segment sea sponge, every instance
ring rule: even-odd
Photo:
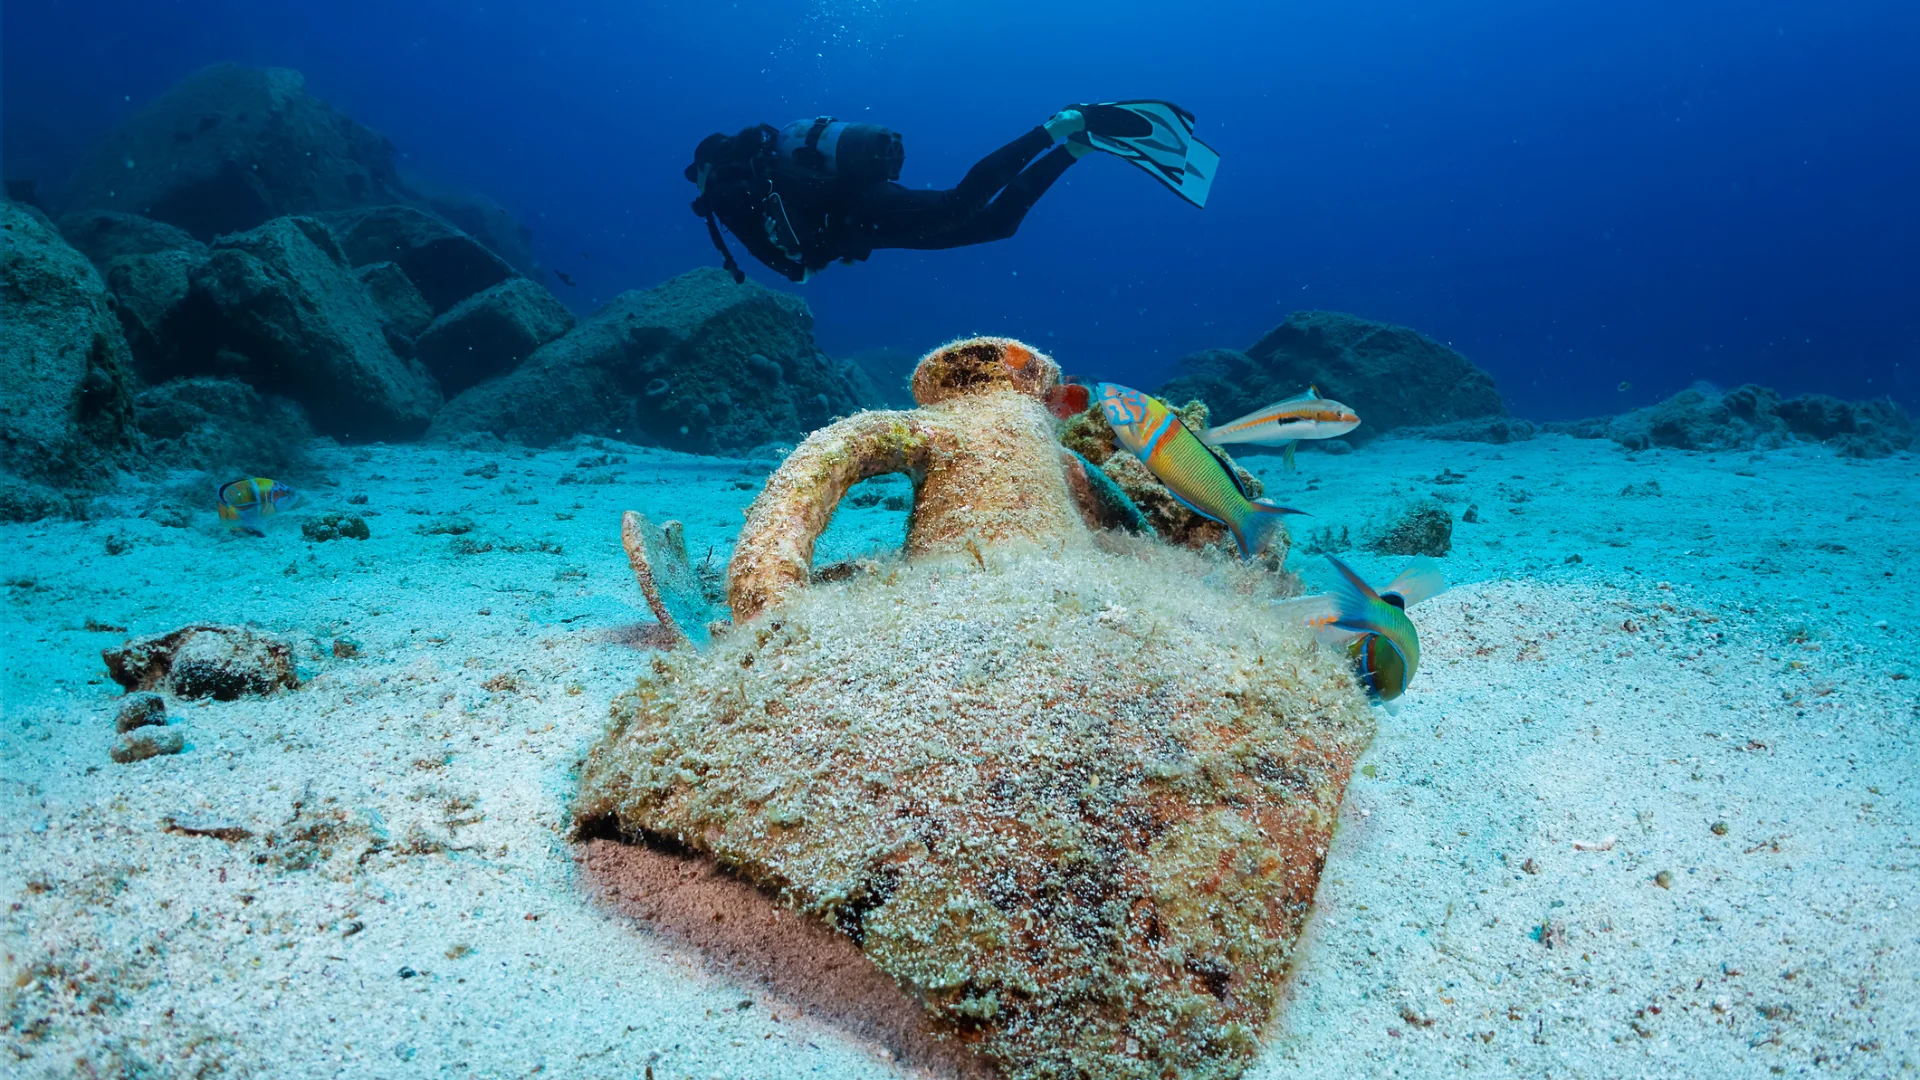
[[[895,565],[880,573],[809,588],[703,653],[660,654],[649,674],[615,703],[610,734],[588,757],[576,816],[583,833],[664,838],[702,852],[840,928],[951,1032],[1012,1077],[1232,1077],[1247,1066],[1281,990],[1282,976],[1311,901],[1346,780],[1373,727],[1347,666],[1271,613],[1260,573],[1146,542],[1116,552],[1019,544]]]

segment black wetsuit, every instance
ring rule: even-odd
[[[835,261],[864,261],[876,248],[943,249],[1011,238],[1032,206],[1077,158],[1039,126],[978,161],[955,188],[941,190],[913,189],[889,180],[857,186],[844,181],[818,181],[776,173],[768,177],[736,170],[711,180],[700,202],[760,261],[795,282]]]

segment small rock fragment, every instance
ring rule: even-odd
[[[310,541],[319,542],[348,538],[365,541],[370,538],[370,532],[362,517],[337,513],[328,513],[316,518],[303,522],[301,527],[303,536]]]
[[[186,746],[181,732],[166,729],[158,730],[140,729],[121,736],[110,750],[110,758],[117,763],[128,764],[157,756],[181,753]]]
[[[149,725],[165,725],[167,721],[165,702],[158,694],[145,692],[131,695],[125,699],[117,713],[115,721],[116,731],[124,733]]]
[[[1451,550],[1452,519],[1445,507],[1436,500],[1428,499],[1407,508],[1395,519],[1368,540],[1366,546],[1370,550],[1381,554],[1443,556]]]
[[[192,624],[165,634],[132,640],[117,648],[104,650],[102,654],[112,678],[132,692],[165,687],[180,697],[210,697],[227,702],[246,694],[266,694],[282,688],[293,689],[299,685],[287,644],[244,628],[206,624]]]

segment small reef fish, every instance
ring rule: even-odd
[[[1199,437],[1211,447],[1235,442],[1284,447],[1284,462],[1289,470],[1295,467],[1294,454],[1298,440],[1334,438],[1354,430],[1361,423],[1358,415],[1347,406],[1319,395],[1317,388],[1310,386],[1307,391],[1250,413],[1228,423],[1213,427]]]
[[[222,485],[217,492],[217,511],[222,520],[254,536],[265,536],[256,523],[261,518],[298,505],[302,497],[296,491],[272,479],[256,477],[237,480]]]
[[[1096,387],[1103,414],[1121,444],[1134,454],[1177,500],[1197,514],[1225,525],[1236,541],[1243,559],[1262,551],[1282,515],[1306,513],[1261,499],[1250,499],[1237,475],[1217,451],[1203,443],[1165,402],[1134,389],[1105,382]]]
[[[1632,385],[1630,381],[1626,381],[1622,380],[1619,384],[1617,388],[1619,392],[1626,392],[1632,390]]]
[[[1378,593],[1339,559],[1330,554],[1325,557],[1340,577],[1332,593],[1281,603],[1282,609],[1313,627],[1322,642],[1346,646],[1369,697],[1392,712],[1398,712],[1396,700],[1406,691],[1420,663],[1418,634],[1405,609],[1445,589],[1444,575],[1431,559],[1418,558]]]
[[[569,287],[575,287],[575,281],[571,276],[557,269],[549,269],[554,277]]]

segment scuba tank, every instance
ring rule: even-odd
[[[845,122],[829,116],[794,121],[779,130],[775,146],[780,169],[816,181],[846,180],[862,186],[898,179],[904,160],[903,140],[898,133],[877,125]]]

